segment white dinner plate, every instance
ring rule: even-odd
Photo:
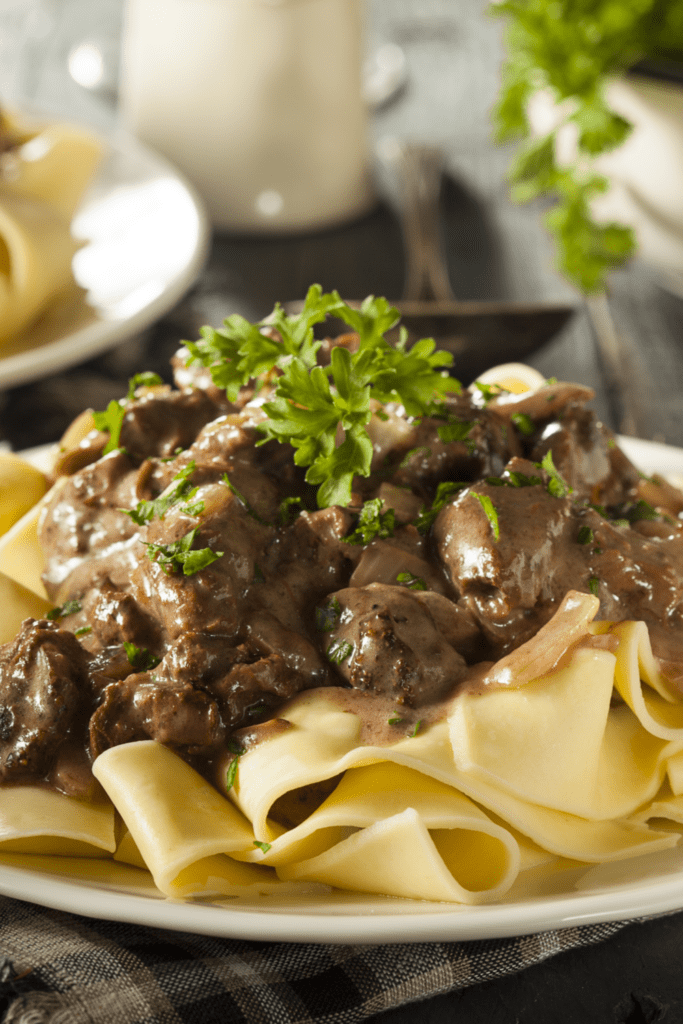
[[[203,205],[188,182],[163,158],[123,132],[117,132],[103,140],[104,156],[95,178],[74,216],[71,232],[84,243],[74,257],[73,270],[77,288],[53,302],[37,322],[0,348],[0,388],[12,387],[39,378],[99,354],[143,330],[179,301],[197,277],[208,254],[209,228]]]
[[[21,854],[0,854],[0,893],[68,912],[143,925],[242,939],[305,942],[381,943],[470,940],[528,934],[551,929],[647,916],[683,908],[683,846],[614,863],[559,870],[541,869],[521,875],[503,903],[475,907],[314,890],[302,897],[265,897],[206,903],[168,900],[152,886],[148,873],[108,860],[99,861],[97,876],[85,882],[72,876],[68,862],[46,857],[40,870],[23,867]],[[683,449],[646,441],[621,438],[620,443],[642,472],[683,475]]]

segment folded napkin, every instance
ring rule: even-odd
[[[510,975],[566,950],[597,943],[613,935],[631,922],[615,922],[550,931],[534,935],[484,941],[382,945],[319,945],[233,940],[80,917],[0,896],[0,1024],[214,1024],[354,1024],[401,1005]]]

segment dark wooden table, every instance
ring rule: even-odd
[[[543,230],[539,208],[512,205],[504,177],[511,151],[492,145],[489,113],[497,90],[501,52],[501,25],[486,14],[483,0],[371,0],[368,11],[370,40],[400,43],[408,59],[409,81],[399,97],[373,117],[375,140],[389,134],[408,141],[439,143],[447,152],[449,175],[442,202],[444,236],[453,287],[461,298],[575,301],[578,308],[572,323],[528,360],[546,375],[593,386],[597,412],[611,427],[619,428],[621,412],[607,386],[591,324],[580,299],[553,269],[553,250]],[[275,301],[300,297],[314,280],[351,298],[371,293],[397,297],[403,288],[404,266],[401,234],[390,191],[364,219],[337,229],[299,237],[259,238],[215,236],[206,268],[188,296],[142,336],[131,339],[101,357],[49,378],[11,390],[0,397],[0,433],[15,449],[53,441],[85,404],[100,408],[124,391],[127,377],[140,368],[153,369],[168,377],[168,361],[181,339],[195,337],[202,323],[217,324],[232,311],[255,319],[268,313]],[[426,1024],[458,1020],[486,1024],[522,1022],[614,1022],[618,1024],[683,1020],[683,913],[629,927],[603,944],[560,955],[520,974],[381,1015],[375,1020],[395,1024],[419,1020]],[[612,316],[639,376],[644,414],[643,436],[683,446],[683,298],[667,291],[652,270],[637,263],[614,275],[610,285]],[[62,24],[41,73],[31,76],[32,99],[102,126],[110,121],[113,113],[67,80],[62,63],[69,32],[82,12],[83,0],[65,0]],[[111,26],[117,3],[102,0]]]

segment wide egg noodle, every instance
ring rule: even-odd
[[[38,524],[43,509],[54,497],[55,489],[63,487],[67,478],[61,477],[43,498],[8,530],[0,539],[0,572],[40,597],[43,601],[47,601],[47,595],[42,579],[42,573],[45,565],[42,551],[38,539]]]
[[[160,891],[175,898],[230,896],[281,891],[283,887],[272,869],[252,864],[239,863],[224,854],[253,848],[254,836],[251,826],[235,807],[189,765],[169,749],[153,741],[137,741],[108,749],[94,761],[93,773],[108,794],[123,819],[137,849]]]
[[[55,122],[36,122],[15,112],[4,112],[5,123],[11,134],[20,139],[20,145],[4,153],[0,159],[0,179],[2,190],[10,194],[39,201],[48,205],[67,222],[71,219],[102,158],[103,145],[91,131],[70,124]]]
[[[620,695],[649,733],[660,738],[675,741],[683,739],[683,705],[676,697],[659,667],[653,654],[647,627],[644,622],[621,622],[611,626],[610,633],[619,638],[615,676],[615,685]]]
[[[58,294],[73,286],[72,259],[79,246],[72,236],[69,222],[46,202],[8,193],[0,188],[0,341],[6,340],[33,321]]]
[[[237,779],[229,795],[253,823],[258,840],[268,842],[275,853],[286,848],[281,828],[272,821],[269,814],[281,797],[359,767],[389,762],[407,767],[448,785],[478,804],[543,849],[559,857],[590,862],[621,859],[673,845],[676,838],[627,821],[593,821],[521,800],[488,781],[455,767],[448,723],[442,720],[420,731],[417,736],[404,736],[388,746],[363,746],[359,741],[362,720],[355,714],[340,710],[325,689],[301,693],[282,712],[291,726],[255,745],[240,758]],[[319,842],[328,845],[333,836],[323,834]]]
[[[39,786],[1,786],[0,791],[0,853],[52,854],[87,857],[112,855],[116,847],[114,807],[108,799],[102,798],[91,801],[83,801]]]
[[[599,820],[623,818],[656,794],[665,773],[669,744],[648,732],[626,706],[611,708],[616,658],[610,651],[578,649],[567,667],[517,689],[497,689],[481,695],[464,693],[454,699],[449,720],[455,763],[465,773],[486,780],[525,801],[589,819]]]
[[[323,882],[338,887],[401,897],[474,903],[499,899],[515,880],[521,863],[518,844],[507,829],[493,823],[482,810],[453,788],[421,772],[387,760],[365,766],[348,769],[332,793],[304,822],[274,840],[265,853],[259,853],[259,862],[276,865],[280,878]]]

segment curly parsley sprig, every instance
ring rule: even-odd
[[[498,140],[521,139],[523,143],[510,171],[514,197],[521,203],[541,195],[550,196],[555,203],[546,220],[557,241],[559,267],[585,292],[599,291],[608,272],[634,252],[634,232],[620,223],[600,223],[593,215],[590,202],[608,186],[605,178],[594,172],[595,157],[621,146],[633,126],[611,108],[605,94],[608,81],[643,59],[680,55],[683,36],[683,5],[679,2],[644,0],[630,3],[607,0],[504,0],[491,6],[491,13],[507,18],[507,57],[502,76],[502,86],[495,114]],[[556,100],[560,125],[541,138],[532,138],[527,113],[532,97],[545,89]],[[566,125],[576,137],[577,158],[568,165],[557,160],[557,138]]]
[[[310,287],[300,315],[288,316],[279,305],[269,319],[253,325],[237,315],[227,319],[219,331],[204,327],[201,342],[187,344],[191,362],[200,362],[210,370],[215,385],[225,388],[229,399],[235,400],[240,389],[256,377],[275,372],[273,397],[262,406],[268,418],[257,427],[264,436],[260,444],[274,439],[294,447],[294,463],[307,469],[306,482],[318,486],[318,506],[349,505],[354,475],[370,476],[373,447],[367,428],[373,414],[371,400],[401,403],[410,417],[430,415],[436,402],[442,404],[445,395],[459,390],[459,384],[446,373],[454,358],[450,353],[436,351],[434,339],[422,339],[407,350],[405,335],[393,347],[384,336],[399,320],[399,312],[383,298],[367,297],[358,310],[345,303],[336,291],[324,294],[319,284]],[[357,351],[334,346],[328,367],[315,364],[320,343],[314,340],[313,327],[330,315],[340,319],[359,335]],[[279,341],[262,332],[275,327],[280,337]]]

